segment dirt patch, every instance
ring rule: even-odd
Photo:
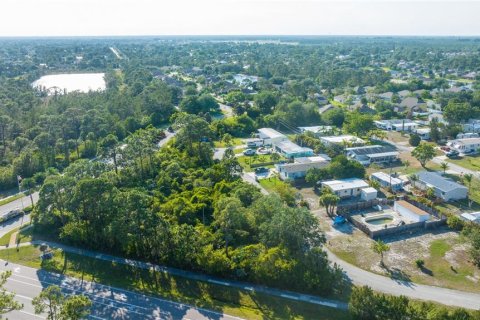
[[[381,239],[390,246],[390,250],[384,254],[385,267],[380,266],[380,256],[371,249],[373,240],[354,227],[346,233],[333,227],[327,234],[329,248],[341,258],[366,270],[405,281],[409,281],[467,291],[480,292],[480,270],[469,262],[469,245],[463,241],[457,233],[445,228],[441,228],[432,232],[426,232],[422,230],[415,232],[405,233]],[[424,266],[420,269],[416,264],[416,260],[424,260]]]

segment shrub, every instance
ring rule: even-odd
[[[421,269],[422,268],[423,268],[425,263],[423,259],[417,259],[415,262],[416,266]]]
[[[410,135],[409,141],[410,145],[416,147],[420,144],[421,140],[420,136],[417,135],[417,134],[414,134]]]

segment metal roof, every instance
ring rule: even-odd
[[[364,188],[369,187],[368,183],[361,179],[355,178],[351,178],[349,179],[338,180],[334,180],[326,181],[322,182],[322,185],[327,186],[334,191],[338,191],[345,190],[360,188],[360,189]]]
[[[462,185],[444,177],[439,174],[433,172],[423,171],[417,174],[420,182],[435,188],[443,192],[447,192],[452,191],[459,188],[464,189],[468,189]]]

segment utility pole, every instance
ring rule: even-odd
[[[23,197],[20,197],[22,208],[22,213],[21,224],[19,230],[23,226],[23,222],[25,213],[25,210],[23,202]],[[18,190],[20,194],[21,192],[21,185],[22,177],[19,175],[17,175],[17,180]]]

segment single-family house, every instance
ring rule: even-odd
[[[275,142],[273,145],[276,151],[278,152],[287,158],[309,157],[314,155],[314,151],[310,148],[302,147],[289,140],[284,140],[279,142]]]
[[[419,100],[418,98],[414,97],[405,97],[400,103],[400,107],[402,107],[407,110],[410,110],[418,106]]]
[[[403,90],[401,91],[400,91],[397,93],[399,97],[403,99],[404,98],[409,97],[407,96],[411,95],[411,91],[407,90]]]
[[[393,96],[393,92],[384,92],[386,93],[382,93],[378,95],[379,98],[386,101],[391,101],[391,100]]]
[[[331,158],[326,155],[320,155],[316,156],[310,157],[305,157],[295,158],[294,163],[284,163],[275,165],[277,171],[279,175],[282,180],[304,178],[306,175],[309,169],[317,168],[318,169],[326,167],[330,162]]]
[[[465,199],[467,197],[468,189],[464,186],[435,172],[423,171],[417,174],[419,180],[415,182],[415,186],[423,190],[426,190],[430,188],[434,189],[435,196],[444,200],[444,201],[457,200]]]
[[[322,188],[328,188],[331,192],[335,194],[342,199],[346,198],[355,197],[359,197],[361,194],[361,190],[369,187],[368,183],[361,179],[355,178],[348,179],[336,180],[325,181],[321,182]]]
[[[465,132],[469,132],[476,133],[480,132],[480,120],[478,119],[470,119],[468,122],[462,125],[464,133]]]
[[[373,163],[389,163],[397,161],[399,153],[391,147],[384,146],[378,145],[370,145],[368,146],[352,147],[344,149],[348,158],[355,160],[359,162],[363,165],[367,166]]]
[[[307,127],[298,127],[299,131],[303,133],[309,132],[313,134],[314,136],[319,137],[323,135],[330,134],[331,134],[333,130],[334,130],[332,126],[311,126]]]
[[[428,140],[430,139],[430,135],[431,129],[429,128],[419,128],[415,130],[415,133],[423,140]]]
[[[391,131],[406,132],[413,132],[417,129],[418,125],[417,123],[411,120],[407,119],[393,119],[391,120],[378,120],[374,121],[375,125],[380,129]]]
[[[475,224],[480,224],[480,212],[474,212],[472,213],[463,213],[459,216],[464,220],[470,222],[477,223]]]
[[[390,188],[394,191],[399,191],[403,189],[404,181],[389,174],[382,172],[376,172],[371,174],[370,179],[373,181],[377,181],[380,185],[381,186],[385,188]]]
[[[448,142],[447,141],[447,146],[459,152],[460,153],[477,153],[480,147],[480,138],[476,137],[473,137],[469,138],[465,138],[452,140]]]
[[[398,201],[394,201],[394,211],[398,213],[403,217],[413,222],[422,222],[426,221],[430,219],[430,214],[429,214],[425,211],[406,201],[402,200]]]
[[[331,104],[327,104],[327,105],[322,106],[318,108],[319,115],[320,114],[322,114],[326,112],[335,108],[336,107]]]
[[[362,139],[352,135],[340,135],[338,136],[330,136],[320,137],[320,140],[327,146],[336,145],[340,145],[342,146],[347,145],[351,145],[358,146],[365,145],[365,141]]]
[[[260,128],[262,129],[258,129],[258,134],[260,139],[264,140],[264,145],[274,145],[279,142],[288,140],[287,136],[271,128]]]

